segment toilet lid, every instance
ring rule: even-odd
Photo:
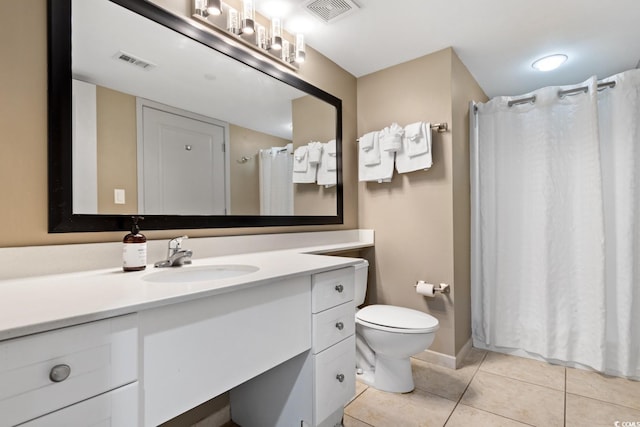
[[[423,332],[437,331],[439,323],[436,318],[428,314],[415,310],[401,307],[386,305],[372,305],[363,308],[357,312],[356,317],[360,320],[371,324],[383,326],[383,327],[410,330],[420,330]]]

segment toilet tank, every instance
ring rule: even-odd
[[[362,259],[359,263],[355,265],[355,293],[354,298],[355,306],[357,307],[363,304],[365,299],[367,289],[367,285],[368,269],[369,264],[367,260]]]

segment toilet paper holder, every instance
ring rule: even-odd
[[[439,292],[445,294],[451,293],[450,292],[450,284],[441,283],[438,285],[434,285],[433,287],[433,291],[435,292]],[[414,288],[418,286],[419,283],[423,283],[425,282],[421,280],[413,284]]]

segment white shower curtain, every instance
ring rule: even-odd
[[[640,283],[638,274],[640,243],[633,219],[639,212],[639,149],[638,70],[611,77],[617,87],[598,92],[595,78],[576,86],[545,88],[525,96],[536,96],[535,102],[508,106],[509,98],[500,97],[479,105],[472,126],[472,322],[474,345],[478,347],[522,351],[554,361],[585,365],[604,372],[640,379],[640,364],[638,360],[640,308]],[[559,97],[558,91],[588,86],[588,92]],[[615,105],[626,113],[617,113]]]
[[[260,150],[259,155],[260,210],[260,215],[293,215],[294,211],[293,190],[292,176],[293,170],[293,159],[287,147],[272,147],[274,148]]]

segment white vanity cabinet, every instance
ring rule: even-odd
[[[349,267],[313,275],[312,279],[313,365],[313,399],[314,405],[312,425],[318,427],[329,427],[340,426],[342,421],[344,406],[355,394],[355,306],[353,301],[354,295],[354,267]]]
[[[0,427],[12,426],[22,423],[27,426],[78,426],[101,425],[136,426],[138,413],[137,398],[138,334],[136,314],[127,315],[35,334],[0,342]]]
[[[309,314],[311,310],[311,278],[307,275],[286,279],[280,279],[235,291],[140,312],[140,330],[142,339],[143,365],[141,399],[144,403],[144,426],[156,426],[290,359],[311,347],[311,320]]]
[[[355,310],[354,301],[354,267],[347,267],[311,275],[311,310],[307,314],[311,321],[311,349],[232,390],[231,395],[231,414],[234,421],[244,427],[300,426],[332,427],[341,425],[344,406],[355,394]]]

